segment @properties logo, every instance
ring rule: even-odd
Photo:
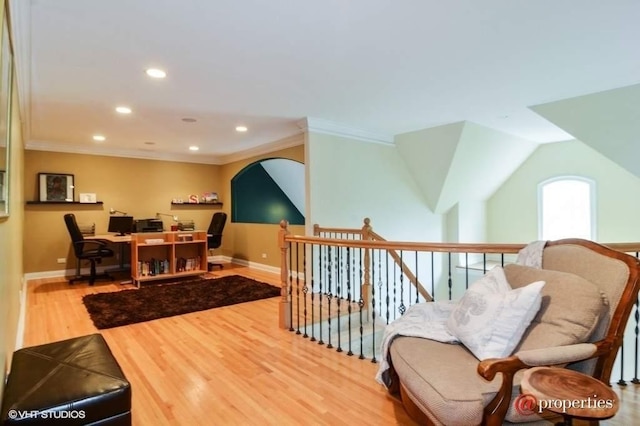
[[[533,395],[527,394],[521,394],[514,400],[514,407],[518,414],[523,416],[527,416],[532,414],[536,412],[535,410],[537,405],[537,399]]]

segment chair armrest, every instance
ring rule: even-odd
[[[100,248],[106,247],[110,242],[110,241],[103,239],[85,239],[83,240],[74,242],[74,245],[81,245],[92,244]]]
[[[596,345],[592,343],[583,343],[579,344],[570,345],[523,351],[517,353],[514,355],[528,366],[546,366],[564,364],[588,359],[595,355],[598,349]]]
[[[479,363],[477,369],[478,374],[489,381],[493,380],[497,373],[501,373],[502,377],[501,387],[492,401],[485,407],[484,412],[485,421],[487,425],[501,425],[507,412],[511,397],[514,376],[519,370],[536,366],[564,364],[566,363],[584,360],[605,354],[610,350],[611,344],[605,340],[592,343],[586,343],[524,351],[519,352],[507,358],[493,358],[484,360]]]

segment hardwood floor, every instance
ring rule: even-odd
[[[313,343],[278,327],[278,297],[116,328],[101,331],[132,385],[132,409],[134,425],[234,425],[257,424],[298,425],[414,425],[398,402],[373,380],[379,365],[342,354]],[[98,282],[93,288],[82,282],[69,286],[66,281],[36,280],[28,284],[24,346],[36,345],[97,332],[81,301],[85,294],[135,288],[118,282]],[[616,418],[601,423],[609,425],[631,425],[640,413],[637,391],[634,384],[622,389],[613,385],[621,397],[622,407]],[[277,275],[234,265],[226,265],[222,271],[217,270],[209,275],[216,276],[238,274],[274,284],[278,282]]]

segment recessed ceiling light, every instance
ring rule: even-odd
[[[164,78],[166,77],[166,73],[164,70],[156,68],[150,68],[145,71],[145,72],[148,76],[153,78],[160,79]]]
[[[193,123],[197,121],[195,118],[186,117],[181,119],[183,120],[181,121],[189,123]]]
[[[144,144],[147,145],[155,145],[155,142],[151,141],[145,141]]]
[[[238,126],[234,129],[238,132],[245,132],[249,129],[245,126]]]
[[[131,108],[130,108],[126,106],[119,106],[115,108],[116,112],[120,113],[121,114],[129,114],[132,112]]]
[[[106,137],[102,135],[97,134],[93,136],[93,140],[96,141],[101,142],[106,140]]]
[[[199,147],[197,146],[190,146],[189,149],[191,151],[198,151],[199,149]]]

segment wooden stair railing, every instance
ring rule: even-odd
[[[503,264],[515,261],[515,255],[527,244],[431,243],[387,241],[372,230],[369,219],[365,219],[363,228],[325,228],[315,224],[312,236],[292,235],[288,229],[288,223],[284,220],[280,223],[279,242],[281,253],[281,297],[279,311],[279,325],[315,341],[313,333],[307,337],[307,330],[318,330],[307,324],[307,319],[314,321],[314,306],[337,306],[338,312],[319,312],[320,319],[327,319],[331,330],[331,320],[336,321],[339,330],[341,314],[349,314],[343,322],[354,320],[354,334],[362,348],[363,320],[374,320],[370,323],[379,330],[383,325],[375,325],[379,315],[388,322],[405,312],[402,300],[390,311],[389,292],[385,298],[380,290],[381,280],[389,288],[392,284],[387,271],[386,277],[379,273],[381,263],[380,258],[399,267],[400,286],[404,277],[425,301],[446,299],[448,289],[448,299],[457,298],[474,279],[471,274],[485,273],[493,264]],[[617,374],[619,385],[626,385],[628,380],[636,384],[640,382],[640,301],[637,301],[633,318],[628,325],[620,352]],[[431,272],[435,271],[432,262],[435,256],[439,262],[437,279],[431,276],[431,294],[420,281],[417,268],[415,274],[403,261],[402,253],[415,252],[417,266],[419,254],[431,259]],[[334,286],[338,280],[347,280],[336,285],[348,288],[350,279],[353,287],[344,295],[339,292],[314,285],[314,279],[321,281],[321,277],[314,277],[314,273],[322,273],[328,270],[333,273]],[[630,243],[601,243],[613,249],[640,257],[640,242]],[[342,275],[335,273],[350,257],[357,257],[357,263],[353,263],[355,272]],[[484,259],[478,268],[469,259],[469,255]],[[413,300],[404,300],[410,305],[418,302],[417,295]],[[319,334],[318,343],[323,343],[323,335]],[[633,370],[633,378],[629,379],[629,370]],[[327,348],[334,347],[329,339]],[[344,311],[339,312],[341,300]],[[341,351],[339,339],[336,347]],[[434,281],[437,287],[434,294]],[[294,321],[298,322],[296,331]],[[362,292],[354,296],[355,291]],[[348,354],[352,354],[350,345]]]
[[[288,254],[290,245],[295,243],[340,248],[364,249],[364,270],[362,276],[362,283],[364,304],[368,306],[371,285],[370,278],[369,263],[371,250],[384,250],[391,256],[401,269],[402,273],[406,275],[411,284],[416,287],[423,297],[427,300],[433,300],[432,296],[419,282],[411,270],[401,261],[398,251],[428,252],[434,253],[459,254],[472,253],[495,254],[515,254],[525,246],[525,244],[487,244],[465,243],[431,243],[386,241],[370,229],[370,221],[365,218],[365,224],[362,229],[334,228],[324,228],[314,225],[314,234],[333,233],[348,235],[359,236],[359,239],[329,238],[317,236],[310,236],[292,235],[288,229],[288,222],[284,220],[280,222],[279,245],[281,252],[281,290],[280,324],[282,328],[291,328],[291,295],[289,285],[290,268]],[[299,265],[294,269],[298,275],[303,268]]]

